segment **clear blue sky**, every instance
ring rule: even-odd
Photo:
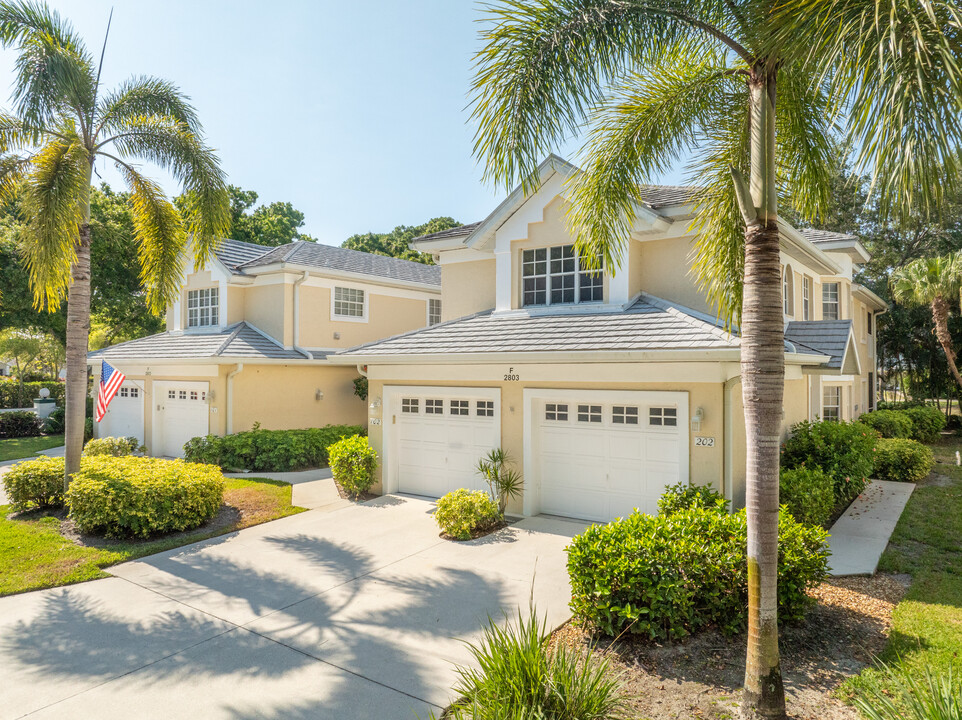
[[[465,108],[481,12],[471,0],[260,1],[190,0],[53,0],[50,4],[73,22],[93,54],[99,54],[111,6],[115,7],[102,78],[106,88],[133,74],[150,74],[174,81],[191,97],[199,112],[211,145],[217,148],[231,183],[258,192],[260,201],[288,200],[306,215],[304,231],[326,243],[337,244],[356,232],[387,231],[400,224],[413,225],[443,214],[468,223],[482,218],[494,208],[504,192],[481,183],[481,170],[472,155],[472,131]],[[12,50],[0,52],[3,104],[8,105],[14,55]],[[117,188],[123,185],[111,167],[97,166],[104,179]],[[171,196],[179,190],[169,178],[164,183]],[[153,169],[151,176],[164,181],[164,175]],[[573,147],[558,149],[570,155]]]

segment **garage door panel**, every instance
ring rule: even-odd
[[[680,442],[678,436],[670,436],[658,434],[646,437],[645,448],[645,453],[648,461],[657,461],[674,463],[678,462]]]

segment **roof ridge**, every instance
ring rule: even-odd
[[[222,343],[214,353],[214,356],[220,356],[227,348],[230,344],[239,334],[245,325],[245,321],[239,321],[234,327],[234,329]]]

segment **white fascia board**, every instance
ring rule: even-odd
[[[781,238],[785,246],[801,254],[804,258],[814,263],[814,269],[821,269],[821,274],[838,275],[842,274],[842,267],[811,242],[805,239],[792,225],[779,218],[778,223]]]
[[[110,358],[106,357],[88,358],[87,365],[97,364],[106,360],[114,366],[134,364],[152,366],[166,366],[170,365],[183,366],[201,366],[234,365],[241,362],[247,365],[304,365],[333,364],[322,358],[309,359],[304,357],[300,358],[286,359],[248,357],[238,356],[214,356],[202,358],[154,358],[141,356],[128,358]]]
[[[862,244],[856,239],[850,240],[841,240],[822,242],[818,243],[817,247],[824,251],[842,252],[850,256],[855,263],[860,264],[867,263],[871,258],[871,256]]]
[[[442,251],[452,250],[465,247],[465,241],[471,236],[471,232],[466,234],[451,236],[446,238],[420,241],[412,241],[408,246],[413,250],[425,253],[436,253]]]
[[[853,295],[858,297],[867,304],[874,307],[878,310],[883,310],[888,308],[888,304],[879,296],[865,286],[853,282],[852,289]]]
[[[439,254],[437,262],[438,265],[445,265],[459,263],[474,262],[484,260],[491,260],[493,255],[492,251],[478,250],[473,248],[463,247],[459,247]]]
[[[329,270],[307,265],[288,263],[275,263],[270,265],[260,267],[255,274],[259,277],[284,273],[300,275],[306,272],[310,275],[335,279],[346,279],[361,283],[391,287],[400,287],[420,290],[440,294],[442,286],[427,283],[399,280],[361,273],[338,270]]]
[[[439,354],[435,353],[419,353],[386,355],[357,353],[339,354],[328,359],[337,364],[397,365],[420,364],[437,364],[441,365],[506,363],[515,365],[553,363],[579,363],[583,362],[606,363],[631,362],[635,363],[656,362],[703,362],[707,359],[722,361],[737,361],[740,357],[740,351],[737,347],[729,349],[624,351],[580,351],[516,352]]]

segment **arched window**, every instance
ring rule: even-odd
[[[794,317],[794,274],[790,265],[785,265],[783,271],[783,311],[785,315]]]

